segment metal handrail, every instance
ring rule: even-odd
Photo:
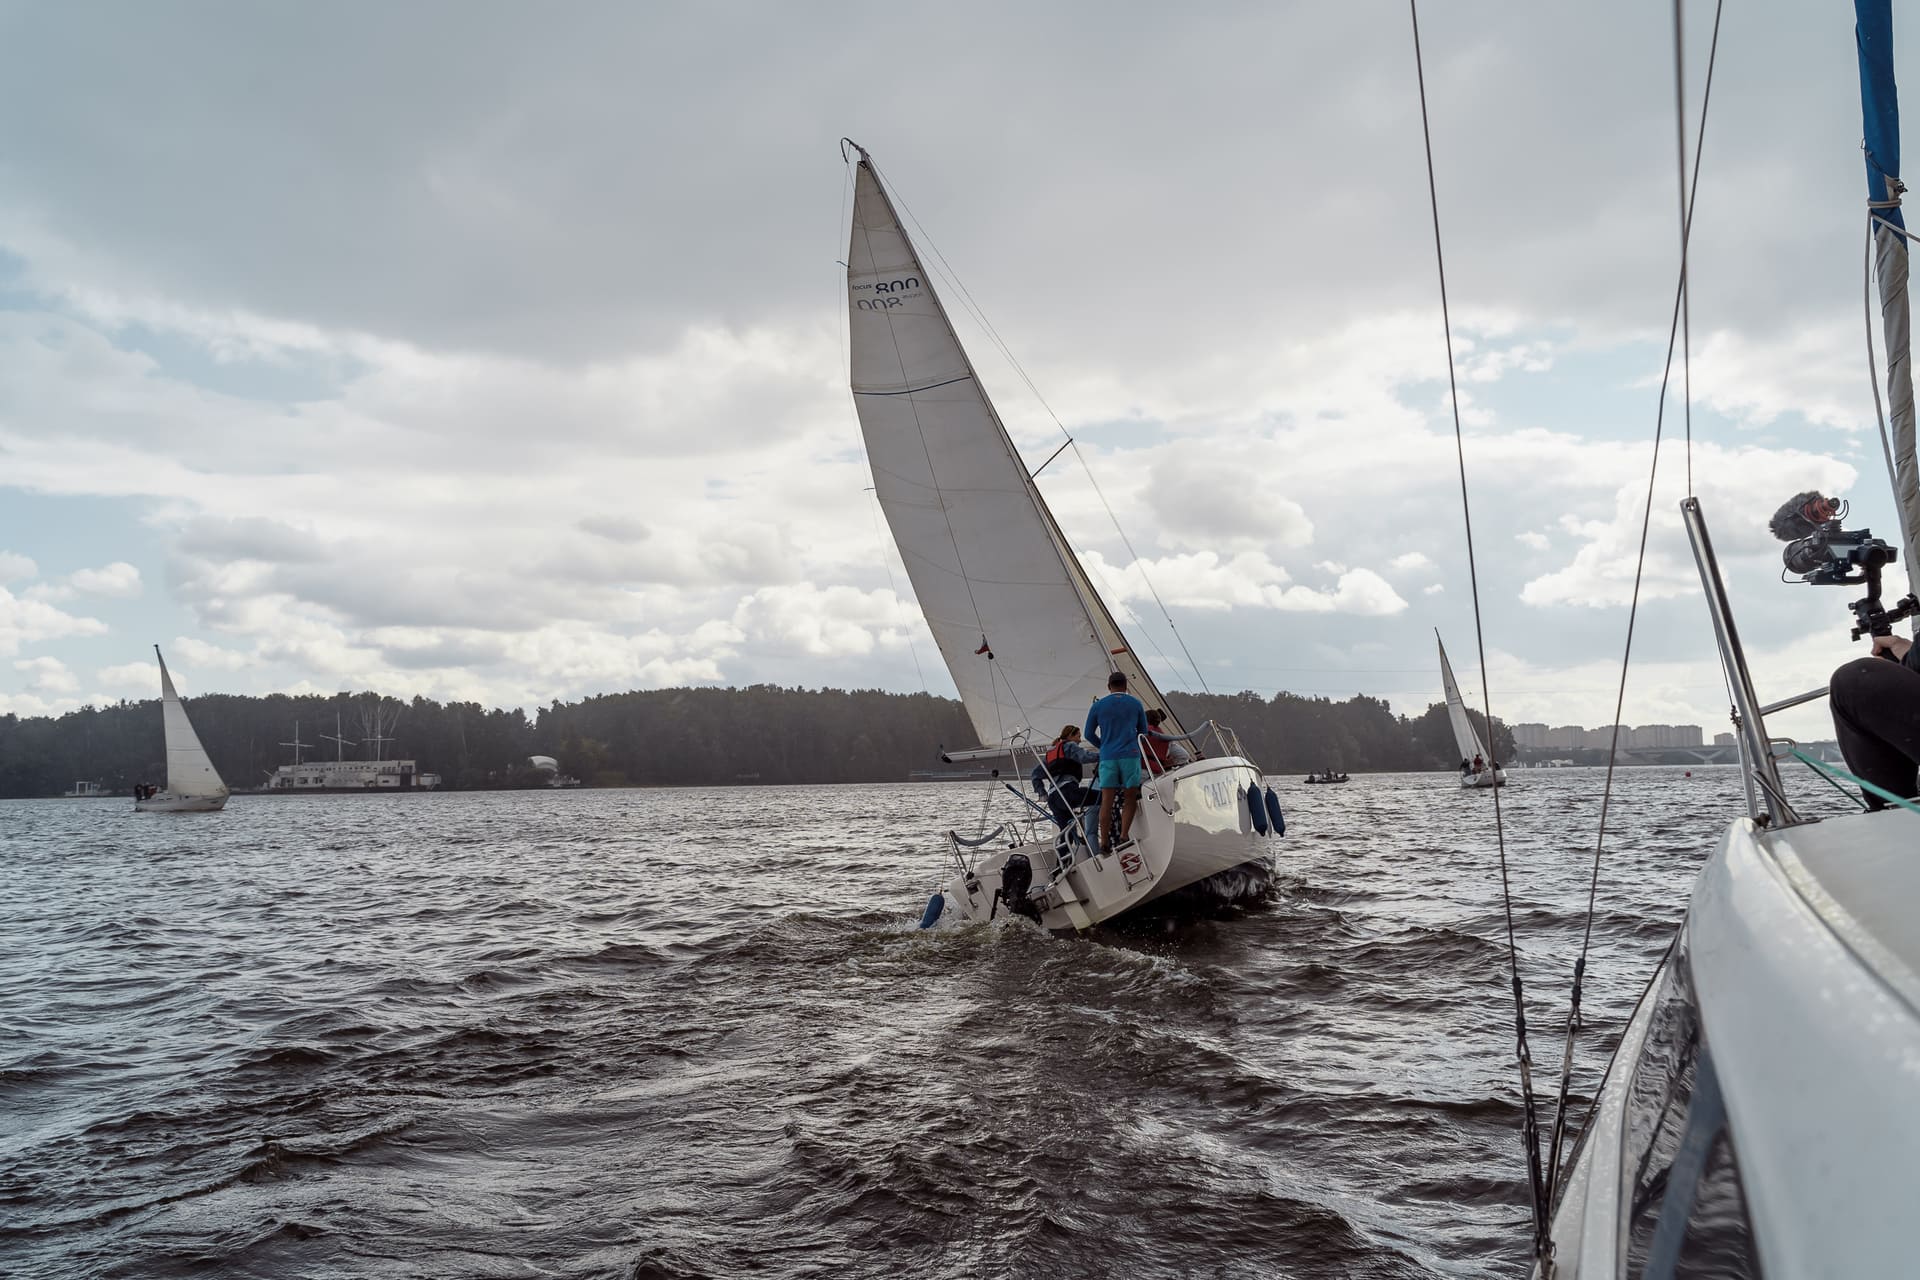
[[[1765,727],[1765,710],[1755,694],[1734,618],[1699,500],[1689,495],[1679,505],[1699,571],[1727,682],[1733,698],[1732,718],[1743,763],[1743,777],[1750,815],[1778,827],[1802,821],[1786,798]],[[1756,799],[1756,781],[1761,795]]]
[[[1818,688],[1760,707],[1761,714],[1766,715],[1824,697],[1829,695],[1829,686],[1824,685]]]

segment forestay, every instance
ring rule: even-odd
[[[176,797],[211,797],[228,795],[228,789],[219,776],[196,734],[175,689],[166,666],[156,645],[156,655],[160,663],[162,689],[164,737],[167,755],[166,790]]]
[[[1127,673],[1133,691],[1151,706],[1166,706],[1072,552],[980,383],[885,190],[862,149],[857,170],[848,270],[851,383],[877,494],[926,619],[983,746],[997,746],[1020,739],[1049,740],[1063,724],[1080,724],[1115,668]]]
[[[1469,716],[1461,696],[1442,643],[1436,634],[1449,718],[1461,759],[1471,760],[1477,757],[1484,758],[1486,753]]]

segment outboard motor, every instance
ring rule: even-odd
[[[1032,883],[1032,866],[1027,855],[1015,853],[1008,856],[1001,870],[1001,887],[996,891],[994,907],[990,911],[990,920],[996,914],[998,904],[1004,901],[1010,910],[1036,922],[1040,921],[1040,911],[1028,898]]]

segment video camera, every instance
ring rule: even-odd
[[[1783,550],[1783,582],[1791,572],[1808,585],[1846,585],[1866,583],[1867,595],[1849,605],[1857,621],[1850,634],[1856,641],[1864,635],[1891,635],[1892,624],[1920,612],[1920,601],[1909,593],[1890,610],[1881,604],[1881,570],[1898,559],[1896,549],[1867,529],[1847,530],[1842,527],[1849,506],[1843,501],[1828,498],[1814,490],[1797,495],[1779,508],[1769,525],[1776,537],[1790,544]]]

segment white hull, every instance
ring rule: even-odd
[[[1766,1276],[1890,1276],[1913,1274],[1912,1195],[1920,1174],[1920,933],[1911,907],[1920,897],[1920,814],[1889,810],[1768,831],[1743,818],[1730,826],[1696,884],[1681,940],[1637,1009],[1617,1049],[1551,1218],[1554,1280],[1620,1275],[1622,1240],[1646,1240],[1665,1206],[1662,1196],[1623,1197],[1623,1185],[1664,1180],[1683,1133],[1696,1128],[1702,1056],[1687,1067],[1690,1086],[1670,1094],[1661,1084],[1674,1069],[1677,1042],[1706,1046],[1729,1130],[1746,1212],[1749,1248]],[[1673,1011],[1677,1001],[1692,1010],[1696,1034]],[[1648,1159],[1646,1134],[1662,1134]]]
[[[225,794],[210,796],[176,796],[164,791],[148,799],[136,801],[134,808],[136,812],[170,813],[199,812],[213,812],[223,810],[229,797]]]
[[[1033,869],[1031,901],[1040,912],[1040,924],[1051,930],[1080,930],[1107,921],[1218,874],[1269,860],[1273,835],[1256,832],[1248,808],[1247,791],[1261,792],[1262,778],[1249,762],[1239,757],[1200,760],[1159,777],[1146,779],[1128,844],[1105,856],[1086,858],[1083,846],[1074,845],[1081,857],[1062,871],[1054,837],[996,851],[980,860],[970,875],[956,875],[941,888],[945,906],[938,919],[951,923],[981,922],[1009,909],[994,900],[1001,886],[1001,871],[1010,855],[1026,855]],[[1243,889],[1265,878],[1249,875]]]
[[[1476,773],[1460,775],[1460,785],[1462,789],[1487,789],[1507,784],[1508,778],[1505,769],[1483,770]]]

